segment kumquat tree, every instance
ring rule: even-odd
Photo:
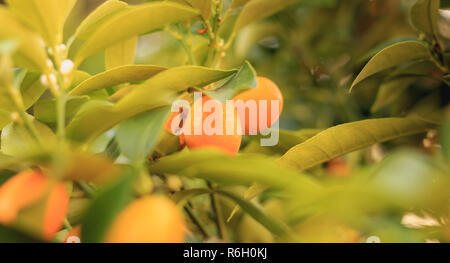
[[[396,243],[450,242],[450,1],[440,0],[135,0],[3,0],[0,7],[0,242],[105,243],[276,243],[364,243],[371,242]]]

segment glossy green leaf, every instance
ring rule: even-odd
[[[426,60],[430,58],[430,55],[427,47],[420,42],[414,41],[405,41],[393,45],[384,49],[375,55],[366,65],[356,78],[351,86],[351,90],[360,83],[367,78],[375,74],[388,69],[408,62],[412,62],[420,60]]]
[[[394,79],[382,84],[380,87],[375,101],[371,108],[371,112],[376,112],[382,108],[394,102],[401,97],[402,94],[406,91],[409,86],[417,80],[417,77],[405,77],[403,78],[398,78]]]
[[[438,16],[438,12],[440,4],[440,0],[417,0],[411,9],[410,15],[413,26],[418,30],[426,35],[429,40],[434,40],[436,35]]]
[[[322,132],[308,140],[294,147],[279,159],[280,163],[301,171],[303,171],[337,157],[369,146],[373,144],[387,141],[406,136],[424,132],[433,127],[433,125],[418,119],[408,118],[386,118],[382,119],[375,119],[359,121],[340,125],[330,128]]]
[[[63,31],[65,22],[77,0],[6,0],[9,8],[20,20],[30,28],[39,33],[49,45],[54,48],[57,44],[61,44],[63,40]]]
[[[157,66],[145,65],[127,65],[114,68],[93,76],[85,80],[78,85],[70,91],[69,95],[73,96],[78,95],[85,95],[91,92],[115,86],[121,84],[130,82],[134,82],[146,80],[159,73],[167,69],[162,67]]]
[[[74,140],[79,141],[91,140],[123,121],[137,114],[161,107],[170,105],[178,93],[191,87],[202,86],[212,83],[232,75],[236,71],[232,70],[228,71],[212,69],[195,66],[185,66],[181,67],[173,68],[161,72],[142,84],[136,87],[116,104],[112,104],[107,102],[92,102],[83,107],[77,115],[67,127],[68,136]]]
[[[138,38],[136,36],[131,38],[107,48],[105,52],[105,64],[106,70],[112,69],[117,67],[126,65],[133,64],[135,55],[135,50],[136,52]]]
[[[105,21],[92,32],[78,51],[74,59],[76,65],[78,65],[86,58],[106,48],[135,36],[143,35],[159,28],[169,23],[183,21],[197,15],[197,10],[179,4],[167,2],[154,2],[131,7],[127,7],[122,11]]]
[[[125,2],[116,0],[107,0],[99,6],[85,18],[82,22],[78,27],[74,36],[81,39],[87,39],[97,29],[104,23],[113,16],[121,11],[125,10],[125,8],[129,5]]]
[[[300,1],[301,0],[252,0],[247,3],[243,8],[235,24],[234,29],[235,33],[244,27],[251,23],[269,16],[274,14],[290,5]]]
[[[132,188],[134,176],[130,173],[126,173],[116,182],[102,191],[95,199],[86,213],[83,219],[81,238],[82,238],[82,242],[91,243],[99,243],[103,242],[108,230],[114,219],[127,204],[131,197]]]
[[[48,99],[46,100],[42,100],[36,103],[34,107],[34,116],[40,121],[47,123],[56,123],[57,119],[56,104],[56,99]],[[76,114],[85,103],[89,101],[89,96],[74,96],[68,98],[66,104],[66,120],[69,120],[75,116]]]
[[[225,103],[227,100],[231,100],[234,96],[257,86],[256,76],[256,72],[249,62],[247,60],[243,65],[233,77],[226,81],[223,85],[216,89],[210,91],[206,91],[206,94]]]
[[[123,122],[117,127],[116,138],[120,149],[123,154],[131,160],[142,161],[140,160],[145,160],[152,151],[160,136],[164,124],[168,117],[170,110],[170,106],[149,111],[135,116]]]
[[[49,149],[56,145],[56,137],[52,130],[48,127],[40,122],[29,116],[30,121],[35,128],[37,132],[45,143],[45,145],[40,145],[36,139],[32,135],[23,125],[16,123],[11,123],[5,127],[2,131],[1,136],[1,152],[7,155],[20,157],[26,156],[30,156],[34,154],[42,152],[44,147]]]
[[[13,58],[17,66],[23,67],[33,71],[42,72],[46,72],[47,70],[46,62],[47,58],[42,39],[34,33],[28,30],[21,25],[11,13],[11,12],[0,5],[0,24],[9,26],[2,26],[0,29],[0,39],[13,39],[18,41],[19,45],[18,49]]]

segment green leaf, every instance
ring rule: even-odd
[[[41,84],[40,78],[40,74],[34,73],[28,73],[25,77],[21,84],[20,88],[24,105],[26,109],[28,109],[36,103],[46,90],[46,87]]]
[[[105,52],[105,64],[106,70],[112,69],[124,65],[133,64],[135,55],[135,50],[136,52],[138,38],[136,36],[131,38],[107,48]]]
[[[4,117],[0,121],[0,130],[5,125],[11,121],[11,113],[15,110],[17,110],[17,108],[13,98],[12,94],[15,90],[13,86],[14,76],[11,59],[9,54],[0,53],[0,111]]]
[[[134,175],[129,172],[124,175],[115,183],[103,190],[95,199],[83,218],[81,238],[83,243],[98,243],[103,242],[108,230],[114,219],[127,204],[131,197],[132,188],[134,179]]]
[[[93,76],[87,79],[82,82],[69,92],[69,95],[73,96],[80,95],[85,95],[91,92],[115,86],[121,84],[130,82],[134,82],[146,80],[159,73],[167,69],[162,67],[149,65],[127,65],[111,69],[101,73]]]
[[[45,143],[42,147],[24,126],[20,124],[16,123],[11,123],[4,128],[1,134],[1,152],[4,154],[17,157],[26,156],[30,156],[39,153],[43,151],[43,146],[50,148],[56,145],[56,137],[52,130],[48,127],[40,122],[29,116],[30,121],[35,128],[37,132]]]
[[[375,101],[371,108],[371,112],[376,112],[382,108],[394,102],[401,97],[410,85],[416,81],[418,77],[405,77],[401,78],[397,78],[384,83],[380,87]]]
[[[251,23],[269,16],[274,14],[285,8],[290,5],[300,1],[301,0],[252,0],[247,3],[243,8],[235,24],[234,29],[234,35],[241,29]]]
[[[205,93],[214,98],[224,102],[231,99],[238,94],[243,92],[252,88],[256,88],[257,84],[256,77],[256,72],[249,62],[247,60],[234,76],[225,82],[222,86],[215,90],[205,91]]]
[[[79,65],[85,58],[113,45],[136,36],[145,34],[162,27],[169,23],[183,21],[197,15],[197,10],[179,4],[167,2],[155,2],[130,7],[132,6],[125,7],[125,9],[102,23],[92,32],[78,51],[74,59],[76,65]]]
[[[46,100],[42,100],[35,104],[34,109],[34,114],[37,119],[45,123],[56,123],[57,119],[56,104],[56,99],[48,99]],[[72,96],[67,99],[66,106],[66,120],[69,120],[75,116],[82,106],[84,104],[89,101],[89,96]]]
[[[63,33],[64,25],[69,14],[76,2],[76,0],[30,0],[26,1],[22,0],[6,0],[9,8],[25,25],[37,32],[42,36],[49,46],[54,47],[58,44],[61,44],[63,40]]]
[[[431,58],[427,47],[420,42],[414,41],[405,41],[393,45],[384,49],[375,55],[366,65],[356,78],[351,86],[350,91],[356,86],[364,80],[369,77],[375,74],[393,67],[409,62],[413,62],[419,60],[425,60]]]
[[[75,35],[75,37],[82,39],[86,39],[94,33],[96,29],[97,29],[106,21],[119,12],[124,10],[129,5],[123,1],[113,0],[107,0],[99,6],[91,13],[85,18],[77,29]]]
[[[409,118],[386,118],[382,119],[375,119],[359,121],[340,125],[330,128],[322,132],[301,144],[294,147],[279,159],[279,162],[300,171],[303,171],[342,155],[367,147],[373,144],[387,141],[406,136],[424,132],[433,127],[433,125],[417,119]]]
[[[184,66],[182,67],[172,68],[161,72],[135,88],[121,99],[118,103],[114,104],[106,102],[92,102],[83,107],[68,126],[67,131],[68,137],[76,141],[90,141],[121,122],[140,113],[161,107],[170,105],[178,93],[191,87],[202,86],[212,83],[227,77],[237,72],[233,70],[228,71],[212,69],[195,66]]]
[[[438,20],[438,13],[440,4],[440,0],[417,0],[411,9],[410,13],[411,21],[414,27],[419,31],[425,34],[429,40],[435,40],[436,33]]]
[[[47,58],[44,46],[44,43],[39,36],[23,27],[16,19],[9,10],[1,6],[0,7],[0,24],[7,25],[0,28],[0,39],[13,39],[18,41],[19,45],[18,49],[13,58],[17,66],[23,67],[33,71],[42,72],[46,72],[47,70],[46,62]]]
[[[274,217],[267,214],[262,210],[250,202],[228,191],[216,190],[213,192],[208,189],[192,189],[178,192],[171,197],[176,203],[180,203],[181,201],[185,201],[191,198],[201,195],[215,193],[230,199],[239,205],[243,210],[260,223],[270,231],[276,235],[280,237],[285,237],[291,235],[291,230],[286,224],[279,220]]]
[[[168,117],[170,110],[170,106],[149,111],[135,116],[121,123],[118,127],[116,133],[116,139],[122,153],[131,160],[140,161],[145,160],[153,150],[160,136],[164,124]]]
[[[321,188],[313,179],[286,168],[279,165],[271,158],[265,156],[253,154],[241,154],[235,157],[230,157],[211,150],[196,150],[194,151],[185,151],[167,156],[160,159],[154,164],[150,165],[150,172],[160,174],[177,174],[190,177],[200,178],[216,182],[220,184],[237,185],[250,185],[257,182],[267,186],[284,189],[297,187],[302,190],[304,194],[313,193]]]

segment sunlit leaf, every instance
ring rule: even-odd
[[[93,76],[85,80],[78,85],[70,91],[69,95],[75,96],[76,95],[85,95],[91,92],[98,90],[103,89],[124,83],[141,81],[146,80],[160,72],[167,69],[162,67],[157,66],[147,65],[127,65],[114,68]]]
[[[47,68],[46,63],[47,58],[44,47],[44,43],[41,38],[34,33],[24,28],[6,8],[0,6],[0,24],[9,26],[2,26],[0,29],[0,39],[12,39],[17,40],[19,44],[18,51],[14,55],[14,60],[17,65],[33,71],[42,72],[46,72]]]
[[[36,139],[29,130],[25,128],[22,124],[15,123],[11,123],[2,130],[1,137],[1,149],[2,153],[12,156],[29,156],[42,151],[43,147],[50,148],[56,144],[56,137],[51,129],[45,125],[40,122],[29,116],[30,121],[43,141],[45,141],[45,145],[40,145]]]
[[[384,49],[375,55],[366,65],[354,81],[352,85],[350,90],[352,89],[365,79],[375,74],[385,70],[408,62],[412,62],[420,60],[425,60],[431,58],[427,47],[420,42],[414,41],[405,41],[393,45]]]
[[[101,134],[123,121],[137,114],[161,107],[170,105],[178,93],[191,87],[202,86],[212,83],[232,75],[235,71],[230,71],[218,70],[194,66],[184,66],[163,71],[142,84],[135,88],[118,102],[114,104],[102,101],[93,101],[85,105],[79,112],[68,126],[67,133],[70,138],[76,141],[88,141],[94,139]]]
[[[125,2],[116,0],[107,0],[99,6],[84,19],[77,29],[75,35],[77,38],[86,39],[103,23],[114,15],[124,10],[129,5]]]
[[[126,65],[133,64],[136,50],[137,46],[137,42],[138,38],[136,36],[131,38],[107,48],[105,52],[105,64],[106,70],[112,69],[121,66]]]
[[[179,22],[197,15],[197,10],[179,4],[167,2],[156,2],[133,6],[129,6],[124,9],[102,23],[92,32],[77,52],[74,61],[77,66],[86,58],[106,48],[130,38],[144,34],[160,28],[165,25],[172,22]]]
[[[310,168],[337,157],[369,146],[376,143],[387,141],[401,137],[424,132],[433,127],[433,125],[419,119],[407,118],[385,118],[383,119],[375,119],[359,121],[340,125],[330,128],[320,133],[308,140],[294,147],[279,159],[279,162],[293,168],[302,171]]]
[[[22,0],[6,0],[7,3],[10,9],[22,22],[40,34],[51,47],[55,47],[57,44],[61,44],[63,40],[63,31],[65,22],[69,14],[76,2],[76,0],[30,0],[26,1]]]

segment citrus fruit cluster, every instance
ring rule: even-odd
[[[233,98],[233,102],[240,101],[245,104],[251,101],[255,102],[257,108],[255,112],[256,116],[250,116],[251,112],[249,108],[245,108],[242,110],[234,109],[235,118],[233,118],[234,122],[228,122],[225,114],[227,113],[226,104],[216,101],[222,105],[223,123],[221,126],[224,130],[233,130],[231,134],[223,132],[222,134],[208,134],[204,132],[196,135],[195,130],[199,123],[195,121],[194,112],[192,109],[186,114],[186,110],[180,109],[180,112],[172,113],[165,125],[166,130],[175,133],[183,130],[180,136],[180,143],[182,147],[186,146],[190,149],[207,148],[215,148],[229,155],[234,156],[239,150],[242,139],[242,134],[246,135],[250,135],[254,132],[258,133],[265,128],[269,128],[278,120],[283,108],[283,97],[281,92],[277,85],[269,79],[264,77],[257,77],[257,87],[245,91],[237,95]],[[180,116],[181,112],[185,113],[187,118],[181,117],[180,125],[176,132],[171,126],[173,120]],[[214,112],[202,113],[202,123],[210,117]],[[202,98],[202,107],[207,102],[214,99],[205,95]],[[273,115],[272,101],[277,101],[278,107]],[[266,110],[260,107],[263,101],[266,105]],[[250,121],[255,118],[257,121]]]

